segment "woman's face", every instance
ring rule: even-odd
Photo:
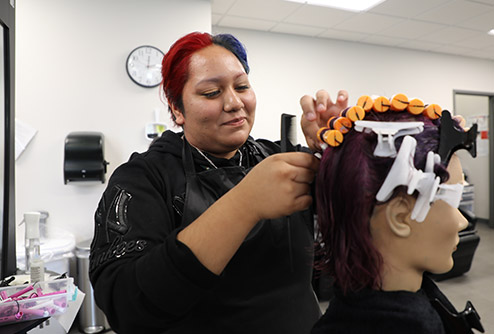
[[[236,151],[247,139],[252,128],[255,116],[256,96],[249,83],[248,76],[240,62],[233,53],[222,47],[215,45],[211,45],[193,54],[190,59],[188,80],[185,84],[182,95],[184,108],[184,115],[174,108],[173,112],[176,118],[176,123],[183,126],[185,136],[191,145],[219,157],[228,158],[232,157]]]
[[[414,237],[417,247],[409,251],[416,252],[415,262],[416,268],[420,271],[427,271],[438,274],[448,272],[453,266],[452,253],[456,250],[459,240],[458,232],[466,228],[468,223],[458,209],[451,206],[442,200],[438,200],[433,203],[425,220],[420,223],[415,222],[414,233]],[[453,154],[448,167],[450,177],[446,184],[463,184],[463,172],[459,158]]]

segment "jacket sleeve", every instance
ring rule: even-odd
[[[113,329],[119,333],[161,333],[185,316],[196,305],[203,295],[217,284],[219,278],[204,267],[187,247],[175,238],[179,230],[174,220],[171,190],[166,188],[170,183],[165,175],[158,176],[159,171],[151,169],[142,158],[137,158],[118,168],[113,174],[98,206],[95,216],[95,231],[91,247],[90,266],[89,272],[96,302],[103,311]]]

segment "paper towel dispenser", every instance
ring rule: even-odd
[[[64,183],[79,181],[98,181],[105,182],[105,175],[107,171],[108,162],[104,160],[104,138],[102,133],[96,132],[73,132],[68,134],[65,140],[64,165]]]

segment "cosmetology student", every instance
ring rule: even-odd
[[[133,154],[129,161],[115,170],[102,197],[95,215],[95,233],[91,248],[90,275],[97,303],[105,313],[113,329],[119,333],[270,333],[299,334],[308,333],[320,315],[319,306],[311,287],[313,244],[310,186],[318,166],[318,160],[306,152],[281,153],[278,144],[265,140],[253,140],[249,135],[254,122],[256,98],[248,78],[249,69],[245,50],[237,39],[227,34],[212,36],[206,33],[191,33],[175,42],[162,60],[163,90],[175,123],[183,127],[183,134],[167,131],[142,154]],[[329,103],[327,113],[345,106],[347,100],[343,96],[337,103]],[[317,128],[313,121],[305,121],[306,132]],[[282,217],[291,215],[289,225]]]
[[[458,232],[467,226],[467,222],[458,209],[463,189],[463,176],[460,160],[454,153],[458,148],[467,148],[475,157],[476,125],[467,132],[448,113],[435,104],[425,108],[423,103],[416,99],[412,104],[404,94],[397,94],[392,100],[382,97],[372,100],[367,96],[361,97],[357,105],[344,111],[347,118],[335,118],[328,127],[321,129],[319,136],[328,147],[324,150],[316,183],[318,221],[324,258],[318,266],[335,278],[335,295],[325,313],[313,329],[312,334],[341,333],[411,333],[433,334],[448,333],[473,333],[470,328],[483,329],[473,306],[468,305],[464,312],[459,313],[424,272],[447,273],[453,266],[452,255],[459,241]]]

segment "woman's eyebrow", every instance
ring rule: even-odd
[[[207,83],[217,83],[222,81],[223,79],[224,81],[224,76],[219,75],[221,76],[209,77],[211,78],[206,78],[197,82],[196,86]],[[247,74],[243,72],[239,73],[234,76],[234,80],[236,80],[241,77],[243,76],[247,77]]]

